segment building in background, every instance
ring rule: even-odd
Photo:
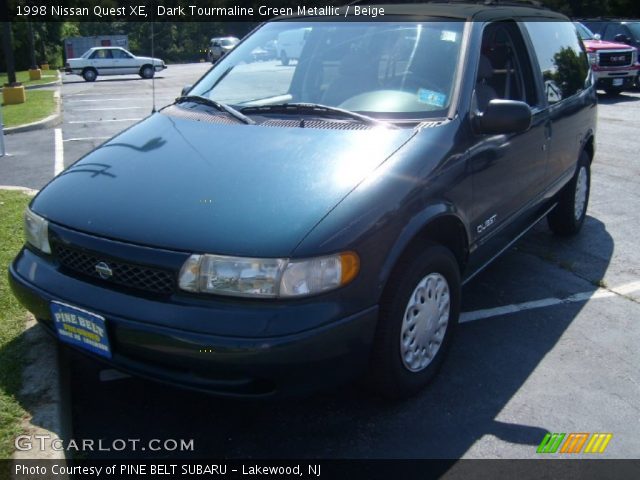
[[[79,37],[71,37],[64,39],[64,50],[65,60],[71,58],[75,58],[79,57],[91,48],[103,46],[115,46],[122,47],[128,50],[129,46],[128,35],[99,35],[101,36]]]

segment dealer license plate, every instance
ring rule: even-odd
[[[104,317],[95,314],[82,309],[59,302],[53,301],[50,305],[52,316],[54,320],[59,339],[64,342],[84,349],[96,354],[107,358],[111,358],[111,351],[106,329],[106,323]]]

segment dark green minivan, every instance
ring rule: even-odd
[[[91,357],[138,376],[225,396],[263,397],[299,392],[364,376],[382,394],[397,398],[417,393],[437,372],[453,339],[459,315],[461,287],[545,215],[552,230],[564,236],[579,232],[587,210],[596,128],[596,95],[585,51],[571,21],[546,9],[433,3],[384,6],[384,15],[372,20],[345,16],[280,18],[258,27],[172,104],[118,135],[64,171],[34,198],[25,215],[26,244],[9,269],[14,294],[56,338]],[[286,62],[253,54],[302,28],[299,57]]]

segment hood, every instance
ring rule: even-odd
[[[216,124],[172,117],[159,112],[104,144],[66,170],[43,189],[32,203],[32,209],[49,220],[80,231],[133,243],[191,252],[207,252],[231,255],[276,257],[289,255],[309,231],[359,183],[370,174],[413,135],[413,129],[336,130],[304,128],[286,128],[238,124]]]
[[[600,40],[585,40],[583,42],[587,50],[597,51],[600,50],[630,50],[635,48],[625,44]]]

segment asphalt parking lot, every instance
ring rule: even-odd
[[[109,441],[119,438],[146,439],[194,439],[194,452],[105,451],[82,454],[92,458],[175,456],[205,458],[537,458],[536,448],[547,432],[610,432],[614,436],[602,458],[637,458],[640,447],[640,349],[640,260],[636,251],[640,228],[640,93],[626,93],[616,99],[600,97],[597,155],[593,167],[591,200],[583,232],[579,237],[562,241],[554,237],[542,221],[522,241],[464,288],[462,322],[450,355],[439,377],[420,395],[406,402],[389,404],[353,385],[305,399],[266,403],[226,401],[133,378],[123,378],[71,351],[66,360],[69,376],[73,437]],[[103,141],[149,114],[152,106],[151,81],[132,76],[107,77],[90,84],[78,77],[66,76],[62,88],[64,124],[60,127],[64,161],[56,167],[54,158],[41,176],[49,179],[56,168],[67,167]],[[156,103],[159,108],[177,96],[184,84],[192,83],[210,67],[206,64],[171,66],[156,78]],[[40,188],[44,182],[30,176],[31,188]]]

